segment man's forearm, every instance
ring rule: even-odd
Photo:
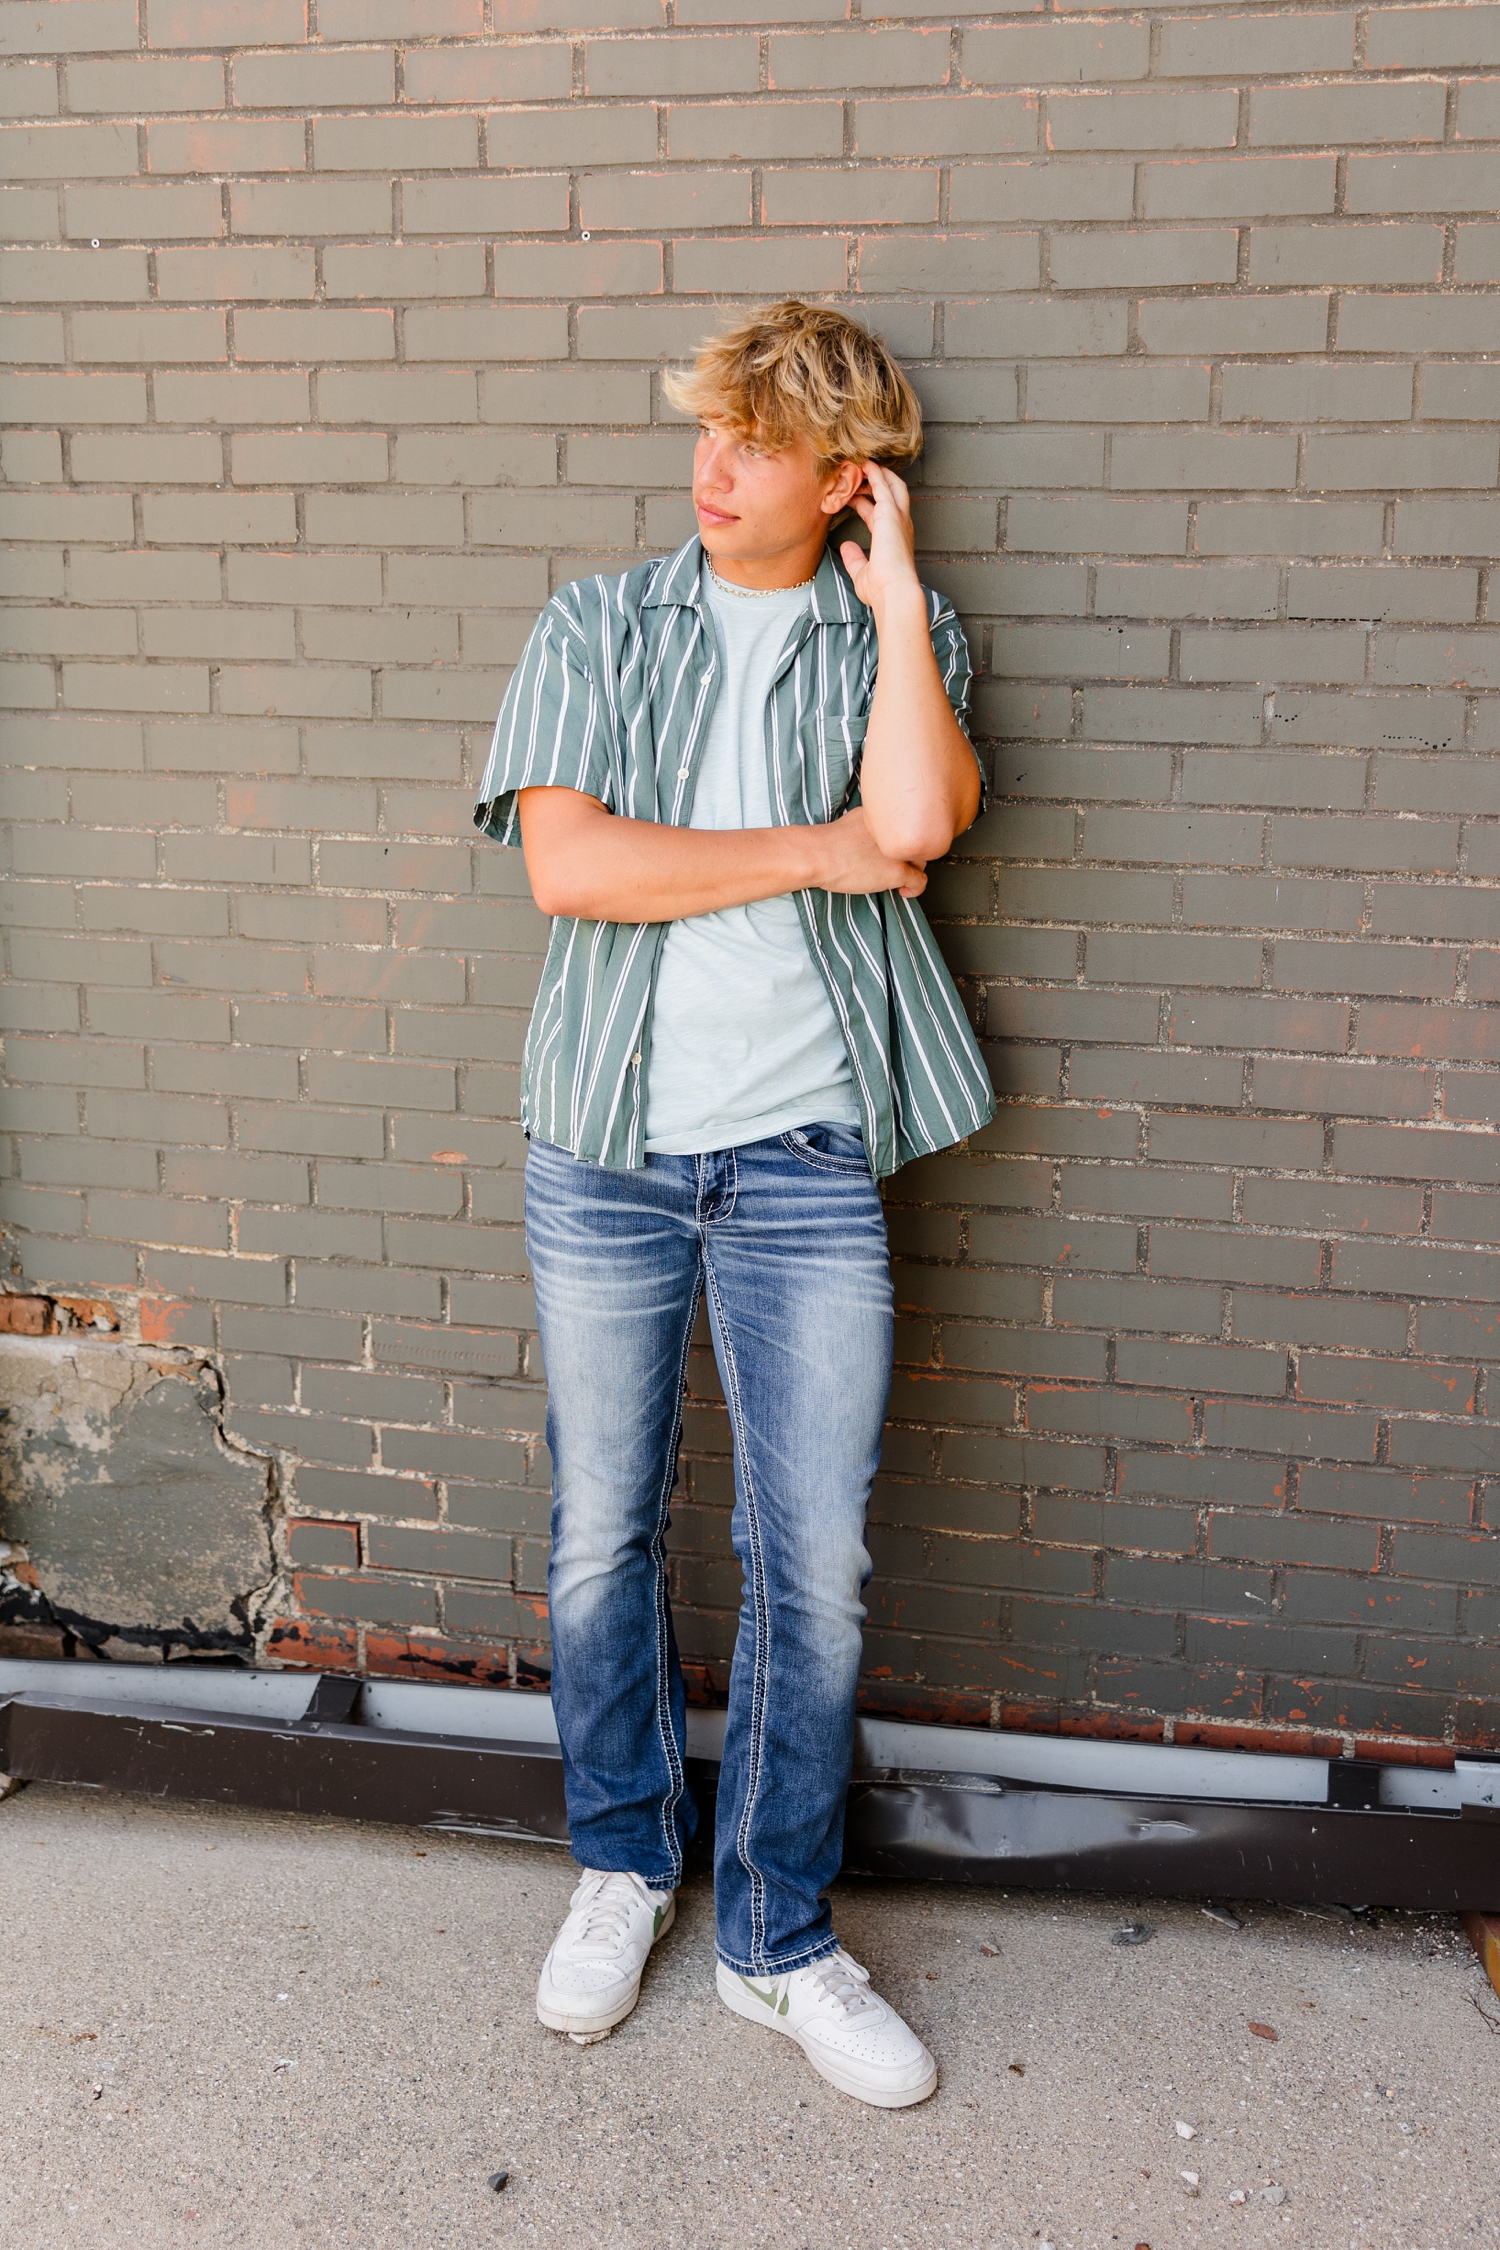
[[[552,914],[629,923],[647,923],[691,917],[795,891],[816,880],[810,829],[696,830],[613,816],[600,807],[599,816],[572,823],[564,851],[554,857],[543,843],[535,849],[523,798],[522,823],[533,890],[539,906]]]
[[[914,579],[910,594],[887,594],[876,610],[880,660],[861,769],[861,794],[874,839],[885,851],[923,863],[943,856],[955,836],[972,822],[979,804],[979,779],[972,749],[954,717],[931,643],[925,596]]]
[[[672,922],[813,887],[854,894],[896,889],[915,897],[926,884],[922,870],[889,859],[873,844],[862,808],[827,824],[735,830],[698,830],[616,816],[597,800],[571,788],[537,787],[521,790],[519,804],[527,870],[537,905],[552,915],[628,923]]]

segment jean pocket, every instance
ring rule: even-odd
[[[803,1163],[820,1172],[869,1176],[869,1166],[861,1127],[840,1122],[819,1122],[789,1130],[781,1135],[782,1146]]]

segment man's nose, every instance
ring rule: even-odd
[[[696,465],[697,479],[700,483],[719,485],[729,481],[728,472],[727,449],[721,436],[712,433],[699,439]]]

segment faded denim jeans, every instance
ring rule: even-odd
[[[733,1545],[744,1575],[716,1816],[715,1869],[718,1953],[734,1971],[768,1977],[823,1957],[837,1946],[825,1891],[839,1869],[869,1560],[863,1532],[891,1378],[892,1298],[883,1210],[857,1127],[817,1124],[750,1144],[696,1156],[650,1155],[643,1171],[608,1170],[533,1139],[526,1168],[527,1232],[549,1388],[547,1431],[553,1474],[550,1598],[554,1704],[562,1745],[572,1852],[586,1868],[635,1872],[656,1888],[676,1885],[697,1814],[684,1778],[684,1691],[668,1596],[664,1545],[679,1442],[686,1360],[700,1294],[705,1296],[734,1442]]]

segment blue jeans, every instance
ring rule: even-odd
[[[892,1372],[892,1299],[883,1210],[856,1127],[816,1124],[751,1144],[695,1156],[649,1155],[644,1171],[607,1170],[533,1139],[526,1168],[527,1237],[548,1379],[553,1498],[549,1587],[555,1708],[563,1752],[572,1852],[589,1869],[634,1871],[656,1888],[676,1885],[697,1815],[684,1779],[684,1690],[668,1599],[665,1538],[679,1442],[686,1361],[700,1295],[704,1294],[735,1443],[733,1542],[744,1576],[716,1816],[715,1877],[719,1956],[738,1972],[769,1976],[826,1956],[837,1944],[824,1892],[839,1868],[869,1559],[862,1537]]]

